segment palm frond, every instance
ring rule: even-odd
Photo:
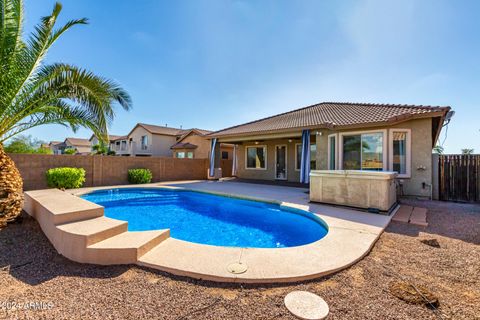
[[[53,123],[57,123],[69,126],[74,130],[81,126],[89,128],[102,140],[107,138],[108,128],[115,116],[115,106],[117,102],[124,110],[129,110],[133,104],[127,92],[114,81],[98,76],[87,70],[66,64],[43,65],[43,61],[50,47],[67,31],[75,25],[84,24],[88,22],[86,18],[71,20],[56,30],[55,25],[62,8],[60,4],[56,3],[50,15],[42,19],[25,43],[22,39],[23,0],[0,0],[0,121],[0,142],[14,135],[39,125]]]

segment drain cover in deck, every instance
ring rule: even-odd
[[[305,291],[293,291],[286,296],[284,300],[285,305],[290,312],[297,317],[301,319],[314,320],[318,320],[326,318],[329,312],[329,308],[326,302],[322,298],[315,294]]]
[[[247,265],[240,262],[236,263],[233,263],[228,265],[227,268],[228,272],[232,273],[233,274],[241,274],[246,272],[248,268],[248,266]]]

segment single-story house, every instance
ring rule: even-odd
[[[310,169],[396,171],[400,192],[404,195],[429,196],[432,188],[432,149],[436,144],[443,125],[451,117],[450,107],[357,103],[325,102],[213,132],[207,136],[216,142],[216,148],[223,143],[234,144],[236,152],[234,158],[237,177],[247,179],[300,181],[301,158],[302,154],[302,135],[306,135],[305,141],[310,141]],[[216,150],[212,155],[214,159],[214,168],[218,167],[220,152]]]

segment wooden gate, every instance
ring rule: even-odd
[[[480,201],[480,155],[440,155],[438,167],[439,169],[439,196],[440,200],[451,201],[457,201],[476,202]]]

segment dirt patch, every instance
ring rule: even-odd
[[[98,266],[74,263],[57,254],[43,234],[34,220],[25,217],[23,224],[13,224],[0,231],[0,302],[54,302],[54,308],[43,310],[8,310],[0,308],[0,319],[24,318],[71,319],[295,319],[283,305],[284,296],[293,290],[306,290],[319,295],[330,305],[329,319],[437,319],[478,319],[480,311],[480,206],[438,202],[419,202],[409,201],[409,204],[429,208],[429,226],[425,228],[393,222],[382,235],[370,254],[348,269],[320,279],[300,283],[277,285],[259,285],[219,284],[172,276],[161,272],[134,266]],[[408,303],[398,298],[390,292],[390,284],[396,281],[406,281],[427,289],[436,295],[440,301],[437,313],[424,305]],[[436,239],[442,248],[433,248],[420,241]]]

